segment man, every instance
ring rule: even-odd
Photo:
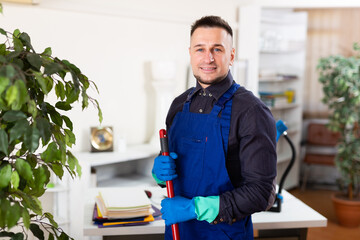
[[[216,16],[206,16],[196,21],[191,27],[191,38],[189,50],[193,74],[197,80],[196,88],[189,89],[174,100],[170,108],[166,121],[168,131],[170,156],[159,156],[154,160],[153,175],[156,181],[161,184],[168,180],[173,180],[175,197],[164,199],[161,204],[163,216],[166,226],[165,239],[172,239],[170,224],[179,223],[180,235],[181,239],[253,239],[253,231],[251,219],[251,214],[265,210],[272,206],[275,196],[276,156],[276,131],[275,122],[268,108],[249,91],[235,83],[229,70],[235,58],[235,50],[232,45],[232,30],[226,21]]]

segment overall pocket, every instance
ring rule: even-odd
[[[199,138],[187,138],[183,137],[180,142],[176,167],[178,175],[180,190],[184,196],[191,198],[198,195],[196,195],[199,184],[202,177],[204,160],[205,144],[205,139]]]

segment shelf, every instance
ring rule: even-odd
[[[273,49],[275,50],[267,49],[269,50],[262,49],[264,50],[260,50],[260,54],[288,54],[301,53],[305,50],[302,48],[295,48],[297,49],[291,49],[279,50]]]
[[[68,188],[61,185],[55,185],[55,187],[47,188],[45,193],[50,193],[63,192],[68,191]]]
[[[298,77],[294,78],[285,78],[281,76],[272,76],[270,77],[259,77],[259,83],[287,83],[287,82],[299,80],[299,78]]]
[[[78,159],[81,165],[83,163],[89,164],[90,168],[91,167],[106,165],[111,164],[142,159],[152,157],[159,153],[159,149],[152,145],[148,144],[143,144],[141,145],[137,145],[129,146],[125,152],[95,152],[97,153],[85,152],[76,153],[74,154]]]
[[[111,179],[107,179],[102,181],[97,182],[97,187],[134,187],[145,186],[143,187],[157,186],[157,185],[155,181],[152,177],[148,176],[132,174],[127,174],[129,175],[123,175],[115,177]]]
[[[299,107],[299,104],[295,103],[288,103],[290,104],[286,104],[272,107],[268,106],[271,111],[275,111],[284,110],[291,109]]]

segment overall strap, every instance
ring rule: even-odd
[[[195,89],[195,87],[192,87],[190,90],[189,95],[188,93],[186,101],[183,106],[183,110],[181,111],[185,112],[189,112],[190,111],[189,108],[190,110],[190,105],[193,95],[192,95]]]
[[[225,92],[215,104],[212,110],[211,114],[218,116],[221,111],[224,110],[225,106],[225,105],[232,97],[236,91],[240,86],[240,85],[235,83]],[[231,114],[231,107],[230,109],[230,116]]]
[[[221,97],[214,107],[218,108],[217,109],[217,117],[220,110],[221,112],[220,124],[221,126],[221,133],[223,141],[223,148],[226,155],[227,156],[229,132],[230,132],[231,117],[232,107],[232,98],[237,89],[241,86],[237,84],[233,84],[229,90]]]

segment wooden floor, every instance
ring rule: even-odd
[[[312,188],[308,188],[304,191],[297,189],[288,191],[295,196],[328,219],[327,227],[317,228],[309,228],[308,233],[308,240],[360,240],[360,227],[354,228],[346,228],[338,225],[334,211],[332,206],[331,195],[336,191],[320,189]]]

